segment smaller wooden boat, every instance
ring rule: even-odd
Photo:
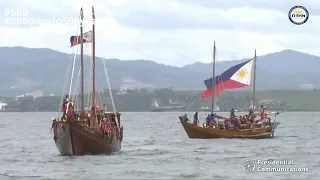
[[[198,126],[198,113],[196,112],[194,116],[194,123],[189,123],[186,113],[184,116],[179,116],[180,121],[189,138],[207,139],[216,138],[242,138],[261,139],[274,137],[274,133],[279,123],[275,121],[271,122],[271,119],[267,117],[268,113],[265,113],[263,106],[258,114],[255,113],[255,99],[256,65],[256,50],[253,58],[249,60],[231,67],[220,75],[216,76],[215,77],[216,47],[214,42],[213,51],[213,73],[211,78],[204,80],[207,89],[202,94],[202,98],[212,97],[212,102],[211,115],[207,117],[205,125],[201,127]],[[245,87],[250,85],[252,73],[253,75],[253,84],[252,105],[252,109],[250,109],[248,115],[238,117],[234,114],[235,110],[233,108],[230,113],[230,117],[223,117],[219,116],[214,113],[215,97],[216,96],[225,89],[232,89]],[[220,119],[225,120],[222,122],[217,122],[216,119]],[[260,115],[260,119],[255,119]]]
[[[274,136],[274,132],[279,124],[279,122],[265,123],[261,124],[247,125],[240,126],[239,128],[227,129],[218,127],[220,126],[214,127],[200,127],[188,122],[181,115],[179,118],[182,125],[185,131],[189,138],[204,139],[225,138],[243,138],[258,139],[273,138]]]

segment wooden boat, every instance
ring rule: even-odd
[[[255,93],[256,55],[256,51],[254,57],[254,58],[243,63],[234,66],[230,68],[220,75],[224,77],[215,76],[215,61],[216,47],[214,42],[213,55],[213,74],[211,79],[205,80],[205,82],[211,81],[210,88],[213,88],[209,91],[205,91],[204,93],[211,93],[212,103],[211,116],[208,116],[208,120],[212,121],[214,125],[210,126],[207,122],[204,126],[200,127],[198,122],[197,113],[195,115],[194,119],[194,123],[190,123],[186,115],[182,116],[179,116],[180,121],[185,131],[189,138],[209,139],[212,138],[248,138],[257,139],[270,138],[274,137],[274,133],[276,129],[280,122],[274,121],[272,122],[270,118],[263,118],[259,120],[258,119],[259,123],[255,123],[258,121],[255,119],[259,114],[254,114],[254,108],[252,110],[250,117],[250,124],[239,124],[236,119],[237,125],[229,125],[231,119],[234,120],[237,118],[221,117],[214,114],[215,95],[223,91],[216,91],[215,87],[218,82],[217,80],[222,79],[229,81],[228,79],[232,80],[233,82],[226,84],[228,87],[225,89],[229,89],[245,87],[241,85],[250,85],[251,81],[251,68],[253,65],[253,98],[252,96],[253,108],[254,106],[255,98]],[[226,122],[219,123],[215,122],[217,117]],[[238,80],[234,77],[235,75],[242,76]],[[247,79],[243,79],[246,74],[250,74]],[[240,83],[244,82],[245,84],[239,85],[238,82]],[[222,86],[219,83],[218,88]],[[236,117],[233,114],[232,117]],[[235,112],[233,109],[233,113]]]
[[[119,130],[120,131],[116,130],[113,135],[109,136],[103,133],[95,128],[85,128],[86,121],[69,120],[66,122],[61,121],[56,123],[54,130],[54,140],[57,147],[61,155],[71,156],[72,155],[76,156],[85,155],[107,154],[111,154],[121,150],[121,144],[123,137],[123,127],[120,127]],[[105,113],[105,117],[112,117],[115,115],[112,113]],[[119,116],[121,114],[116,114]]]
[[[179,118],[182,125],[185,131],[189,138],[205,139],[224,138],[243,138],[258,139],[273,138],[274,136],[274,132],[279,124],[279,122],[272,122],[274,123],[263,125],[265,126],[255,124],[252,128],[251,126],[237,129],[224,129],[208,127],[200,127],[188,122],[184,121],[182,117],[180,116]]]
[[[101,109],[96,103],[96,93],[95,86],[96,88],[95,75],[95,20],[94,7],[92,7],[92,14],[93,24],[91,34],[85,34],[89,36],[85,40],[83,30],[83,10],[81,7],[80,15],[81,19],[80,28],[80,35],[78,39],[78,36],[74,45],[81,44],[81,95],[80,93],[81,101],[81,107],[79,111],[75,112],[73,101],[69,99],[67,103],[65,112],[62,118],[55,118],[52,125],[54,140],[57,148],[61,155],[71,156],[103,154],[110,154],[121,150],[121,145],[123,138],[123,127],[121,124],[120,118],[121,114],[115,111],[115,107],[113,106],[114,112],[105,112],[105,109]],[[83,43],[91,43],[92,43],[92,83],[93,84],[92,91],[92,105],[90,111],[86,112],[84,106],[84,78]],[[71,79],[69,94],[70,96],[72,81]],[[112,93],[110,89],[110,95],[113,102]],[[107,77],[108,83],[109,85],[109,81]],[[102,126],[103,123],[106,126]]]

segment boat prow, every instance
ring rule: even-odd
[[[74,156],[89,155],[103,154],[108,155],[121,150],[121,145],[123,137],[123,126],[119,127],[120,128],[114,127],[111,129],[110,133],[104,133],[94,128],[86,127],[85,124],[86,121],[81,121],[71,120],[66,122],[60,121],[56,123],[54,130],[54,140],[57,147],[61,155],[69,156],[74,155]]]

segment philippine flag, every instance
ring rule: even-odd
[[[92,31],[90,31],[83,34],[83,43],[91,43],[92,41]],[[80,37],[81,36],[71,36],[70,39],[71,46],[69,47],[77,46],[75,45],[81,44]]]
[[[252,59],[239,64],[238,64],[230,68],[224,72],[220,75],[216,76],[215,79],[214,95],[216,96],[220,94],[223,90],[228,89],[242,88],[243,87],[250,86],[252,73],[251,72],[253,63],[253,59]],[[212,96],[212,78],[204,80],[207,89],[202,93],[202,98],[207,98]]]

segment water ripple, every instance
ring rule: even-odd
[[[54,144],[50,130],[50,120],[54,113],[1,113],[0,147],[1,151],[0,158],[0,179],[7,179],[93,179],[140,179],[264,179],[268,178],[277,179],[312,179],[320,177],[320,164],[316,157],[320,156],[319,131],[319,113],[286,113],[278,117],[281,122],[274,139],[259,140],[231,139],[201,140],[188,139],[177,118],[180,113],[123,113],[125,138],[124,138],[122,151],[109,156],[60,157]],[[308,167],[310,172],[258,172],[246,173],[242,168],[243,163],[249,160],[253,161],[270,159],[281,160],[281,159],[294,160],[294,167]],[[202,118],[206,114],[199,114]],[[192,113],[187,114],[192,118]],[[300,119],[307,119],[307,122]]]

